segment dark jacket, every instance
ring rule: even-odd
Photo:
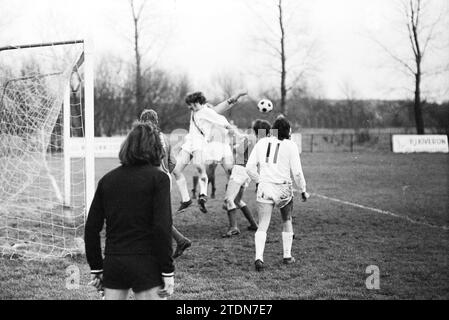
[[[127,166],[122,165],[106,174],[99,182],[88,216],[85,228],[85,243],[87,260],[92,270],[103,270],[103,261],[101,253],[100,233],[106,220],[106,232],[105,255],[141,255],[148,254],[154,256],[159,263],[162,273],[170,273],[174,271],[172,255],[172,237],[171,233],[172,219],[169,176],[160,168],[149,165]]]
[[[175,157],[173,149],[168,138],[162,133],[160,135],[162,143],[165,153],[165,157],[164,157],[161,165],[164,170],[170,173],[173,171],[176,165],[176,157]]]

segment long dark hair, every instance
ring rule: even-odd
[[[153,123],[136,122],[122,145],[119,153],[119,157],[121,164],[130,166],[134,165],[151,164],[155,166],[159,166],[165,154],[157,128]]]

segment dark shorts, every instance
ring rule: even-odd
[[[163,285],[160,269],[154,257],[149,255],[106,255],[103,264],[103,284],[105,288],[126,290],[131,288],[135,292],[139,292]]]

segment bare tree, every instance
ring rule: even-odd
[[[344,96],[346,105],[349,109],[349,123],[351,128],[353,128],[356,132],[358,129],[358,122],[355,122],[355,110],[354,110],[356,102],[357,97],[357,93],[353,85],[346,79],[341,83],[340,88],[341,91]]]
[[[284,18],[283,13],[282,0],[278,0],[278,4],[277,4],[279,12],[279,18],[280,40],[280,53],[279,51],[280,56],[281,66],[281,81],[280,85],[281,101],[281,109],[285,115],[287,112],[285,105],[286,96],[287,92],[286,85],[286,63],[285,40],[285,35]]]
[[[404,21],[404,29],[409,47],[408,53],[401,54],[391,48],[395,46],[386,45],[384,42],[374,39],[401,68],[409,75],[413,77],[414,85],[414,112],[416,128],[418,134],[424,134],[424,124],[422,110],[422,82],[425,75],[433,74],[447,71],[447,61],[433,69],[425,70],[425,59],[430,60],[428,57],[435,53],[443,44],[438,34],[437,30],[442,21],[444,10],[429,10],[430,0],[400,0],[400,13]]]
[[[155,96],[150,85],[155,82],[152,79],[158,78],[158,74],[152,74],[153,72],[157,73],[158,69],[156,66],[159,56],[162,52],[169,35],[170,27],[166,28],[166,23],[171,23],[170,18],[166,16],[164,5],[160,2],[145,0],[128,0],[131,11],[132,23],[132,37],[131,41],[133,46],[135,74],[134,73],[135,83],[134,93],[135,97],[136,116],[143,109],[149,95]]]
[[[124,70],[126,65],[122,59],[107,54],[107,56],[101,56],[96,65],[95,90],[95,127],[97,136],[103,135],[110,136],[119,132],[123,129],[127,129],[130,123],[133,112],[130,108],[129,101],[132,97],[126,76],[127,70]]]
[[[103,135],[110,136],[117,134],[121,134],[128,129],[136,119],[136,110],[133,106],[135,95],[135,81],[134,68],[120,58],[109,54],[101,56],[96,66],[95,91],[95,127],[97,136]],[[144,103],[146,107],[155,109],[159,115],[159,125],[162,130],[170,130],[182,125],[188,121],[189,114],[185,112],[184,100],[185,96],[190,89],[189,81],[188,77],[184,75],[174,76],[163,70],[153,68],[152,72],[143,79],[146,86],[152,89],[144,92],[145,98]]]
[[[264,31],[262,35],[256,39],[263,47],[263,51],[267,53],[277,61],[276,66],[274,69],[279,82],[279,97],[280,109],[282,113],[288,114],[287,94],[294,88],[304,83],[307,74],[316,71],[315,58],[316,60],[316,42],[308,38],[307,31],[303,28],[298,32],[298,16],[301,10],[298,6],[298,1],[292,2],[287,6],[288,0],[275,0],[274,6],[262,8],[266,11],[273,10],[276,21],[266,22],[263,14],[258,13],[255,5],[250,6],[250,9],[257,14],[264,24]],[[273,30],[272,26],[277,26]]]
[[[146,1],[142,1],[138,8],[135,7],[135,0],[129,0],[130,5],[132,14],[133,25],[134,41],[135,69],[135,94],[136,104],[138,108],[142,106],[144,98],[143,92],[142,81],[142,67],[141,65],[142,61],[142,57],[140,45],[141,18],[145,5]]]

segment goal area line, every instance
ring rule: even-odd
[[[448,231],[449,230],[449,226],[441,225],[443,226],[415,220],[405,215],[401,215],[390,211],[384,210],[359,204],[343,200],[315,193],[313,193],[310,195],[330,201],[339,203],[369,211],[375,212],[381,214],[397,218],[403,219],[413,224],[425,226],[432,228]]]

